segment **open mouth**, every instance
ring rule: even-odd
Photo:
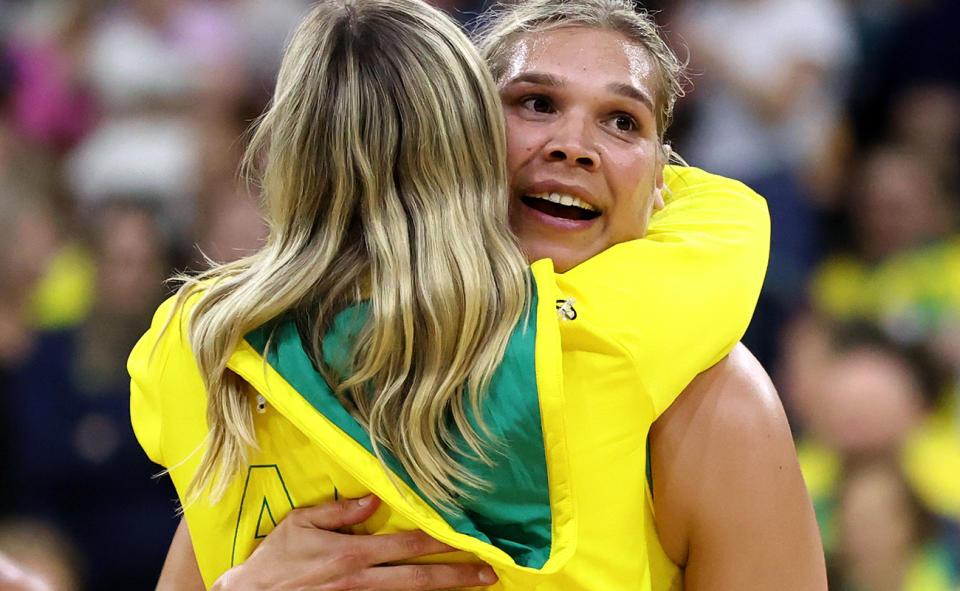
[[[527,206],[550,216],[570,220],[591,220],[597,218],[601,213],[594,207],[578,198],[557,193],[538,193],[540,194],[525,195],[521,197],[521,201]]]

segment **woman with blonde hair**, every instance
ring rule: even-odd
[[[264,158],[260,173],[271,235],[261,252],[188,281],[158,312],[153,326],[131,355],[131,414],[138,438],[151,458],[167,467],[184,503],[185,517],[203,581],[218,588],[238,588],[240,579],[265,589],[282,584],[254,551],[265,536],[283,541],[279,527],[334,529],[355,524],[357,506],[369,516],[349,531],[379,534],[377,551],[355,548],[305,573],[279,573],[306,584],[362,588],[429,589],[493,583],[493,572],[475,565],[391,565],[415,556],[459,549],[449,560],[490,563],[504,589],[619,588],[648,576],[643,546],[630,545],[630,533],[653,528],[640,510],[606,540],[599,523],[580,519],[605,502],[581,494],[584,481],[619,479],[624,488],[610,497],[618,508],[642,507],[647,429],[692,378],[728,353],[747,326],[765,269],[768,222],[763,201],[743,185],[695,170],[670,170],[671,191],[664,191],[665,153],[657,126],[633,127],[640,118],[613,109],[599,124],[632,148],[628,182],[592,186],[534,181],[519,194],[507,179],[508,149],[497,90],[479,55],[451,20],[418,0],[336,0],[318,4],[294,35],[283,61],[273,102],[253,134],[249,162]],[[544,259],[527,268],[508,226],[507,211],[533,200],[554,227],[581,230],[592,248],[581,261]],[[591,562],[604,551],[637,555],[635,563],[598,574]],[[317,510],[302,507],[371,492],[383,500]],[[645,78],[638,89],[614,84],[614,93],[640,103],[657,82]],[[304,544],[289,544],[285,558],[310,551]],[[597,172],[590,158],[577,156],[571,164]],[[560,147],[549,154],[556,166],[569,160]],[[663,206],[655,226],[643,237],[653,210]]]

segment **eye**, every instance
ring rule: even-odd
[[[628,132],[638,131],[639,126],[634,118],[628,114],[620,113],[614,116],[612,120],[614,125],[619,131]]]
[[[553,106],[551,102],[547,97],[540,95],[528,96],[522,100],[522,105],[528,109],[538,113],[549,113],[553,112]]]

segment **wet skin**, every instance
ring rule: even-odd
[[[653,208],[663,207],[661,195],[666,150],[659,141],[653,104],[657,82],[652,63],[644,50],[613,31],[584,28],[563,28],[527,34],[515,45],[509,67],[499,86],[505,110],[508,145],[508,168],[511,179],[511,224],[530,260],[553,258],[556,269],[563,272],[615,244],[644,236]],[[567,201],[567,205],[549,202],[551,192],[554,201]]]

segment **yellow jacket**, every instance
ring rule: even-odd
[[[442,514],[421,497],[399,465],[388,461],[396,477],[392,480],[373,454],[363,429],[344,411],[312,368],[292,324],[272,324],[249,334],[227,365],[267,399],[266,409],[253,417],[260,449],[251,451],[250,464],[215,506],[202,499],[185,511],[202,576],[208,586],[227,568],[244,560],[289,509],[375,492],[384,502],[373,517],[355,529],[359,534],[419,529],[465,552],[449,556],[454,560],[482,560],[495,568],[500,580],[491,589],[566,589],[654,590],[679,588],[679,572],[664,555],[654,532],[646,473],[648,429],[695,375],[719,361],[741,337],[750,320],[765,270],[769,243],[769,221],[764,200],[740,183],[691,168],[667,167],[667,207],[654,216],[646,238],[617,245],[565,273],[556,275],[549,259],[531,265],[537,293],[529,323],[516,329],[484,404],[484,416],[506,448],[495,469],[471,465],[496,487],[452,514]],[[205,392],[184,330],[190,306],[174,311],[172,299],[158,309],[153,324],[130,356],[132,421],[139,441],[152,460],[167,468],[182,496],[200,460],[207,430]],[[340,316],[327,340],[348,339],[352,309]],[[274,346],[262,357],[267,331],[274,329]],[[163,334],[160,329],[173,311],[173,320]]]

